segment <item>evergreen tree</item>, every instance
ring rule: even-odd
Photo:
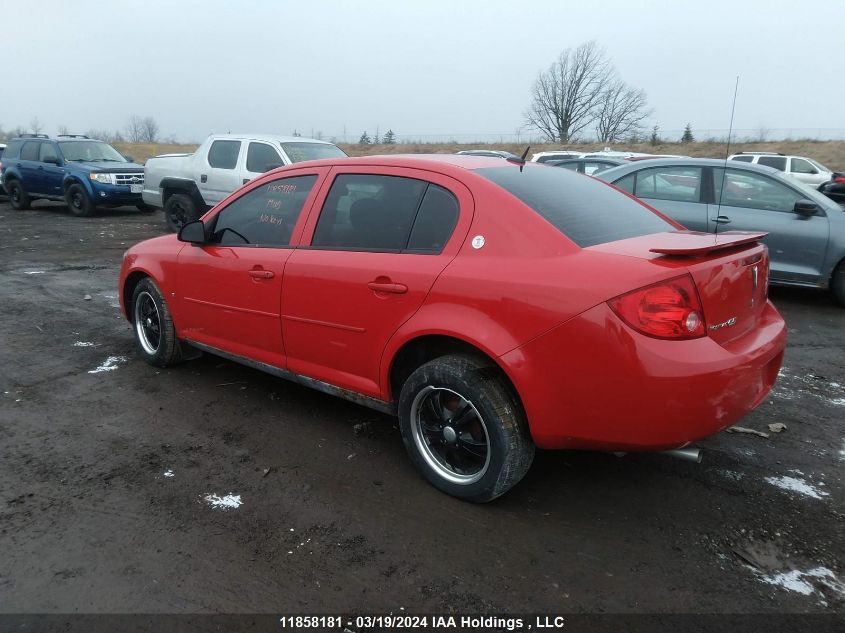
[[[694,142],[694,138],[690,123],[687,123],[685,129],[681,138],[681,143],[687,143]]]
[[[650,139],[650,144],[654,146],[660,144],[661,140],[659,136],[659,126],[655,125],[652,130],[652,133]]]
[[[383,138],[382,143],[386,145],[391,145],[396,143],[395,135],[392,129],[388,129]]]
[[[379,131],[379,127],[377,126],[375,134],[373,140],[373,144],[377,145],[381,143],[380,138]]]
[[[365,130],[359,139],[358,144],[361,145],[367,145],[371,144],[371,140],[366,131]]]

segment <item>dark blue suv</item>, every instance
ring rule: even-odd
[[[134,205],[145,211],[153,209],[143,204],[141,196],[144,179],[143,166],[128,161],[109,144],[80,135],[63,135],[53,138],[43,135],[24,135],[9,142],[0,161],[0,185],[8,194],[13,209],[27,209],[33,199],[64,200],[73,214],[79,216],[91,216],[98,206],[111,206]]]

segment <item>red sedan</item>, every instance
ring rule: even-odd
[[[119,285],[124,314],[133,325],[139,355],[154,366],[170,366],[201,349],[398,416],[404,443],[415,465],[432,484],[451,495],[486,502],[504,493],[526,474],[536,447],[636,451],[675,449],[724,429],[762,403],[776,380],[786,340],[785,322],[767,299],[768,255],[760,234],[726,233],[716,236],[690,232],[635,199],[602,182],[567,170],[492,158],[446,155],[438,156],[379,156],[303,163],[270,172],[243,187],[179,233],[135,244],[125,255]]]

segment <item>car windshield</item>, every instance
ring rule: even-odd
[[[105,142],[95,141],[67,141],[63,142],[58,142],[66,161],[75,162],[116,162],[123,163],[127,162],[125,158],[111,146]]]
[[[522,169],[515,166],[484,168],[475,171],[509,192],[535,211],[565,235],[582,248],[604,243],[666,231],[674,231],[675,227],[642,204],[596,179],[588,178],[568,170],[526,164]]]
[[[807,158],[808,161],[821,171],[826,172],[832,172],[833,170],[823,165],[817,161],[816,160]]]
[[[348,156],[342,150],[333,144],[324,143],[292,142],[290,143],[282,143],[282,148],[291,161],[295,163],[304,161],[344,157]]]

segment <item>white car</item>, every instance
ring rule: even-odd
[[[772,167],[781,171],[795,180],[815,188],[822,184],[830,181],[833,177],[833,171],[814,160],[807,157],[768,152],[742,152],[730,156],[728,159]]]
[[[555,151],[539,152],[532,155],[531,162],[535,162],[542,163],[554,160],[561,160],[579,158],[583,156],[583,152],[560,150],[562,151]]]

